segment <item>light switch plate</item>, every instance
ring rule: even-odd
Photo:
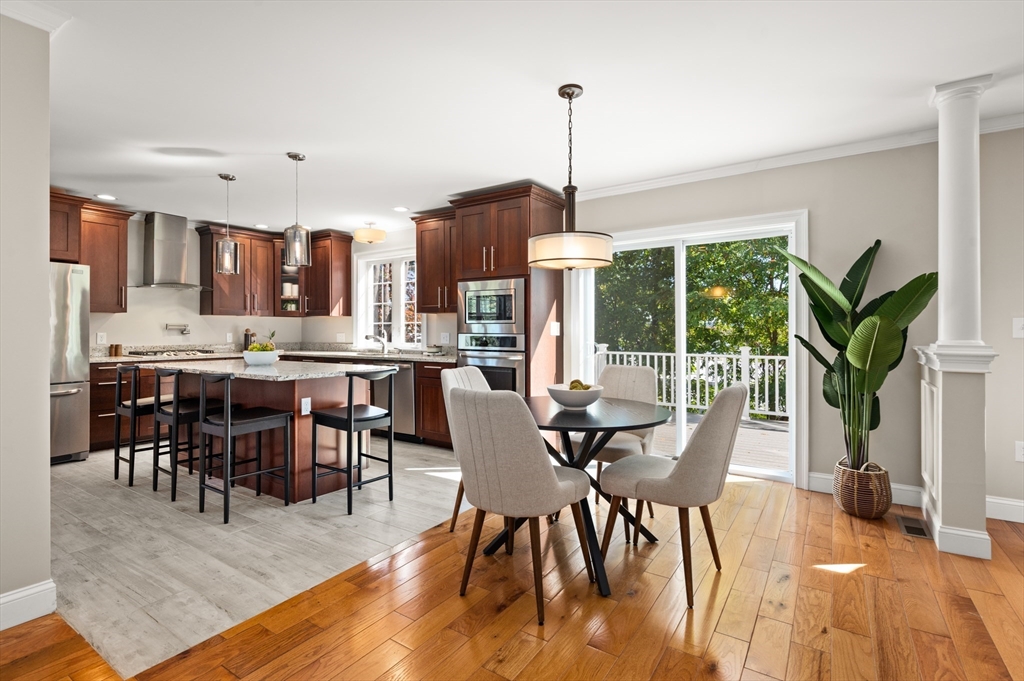
[[[226,334],[226,342],[230,344],[233,340],[233,333],[229,332],[227,333]]]
[[[1024,463],[1024,441],[1015,441],[1015,461]]]
[[[450,333],[441,333],[440,336],[440,340],[441,344],[450,344]]]
[[[554,321],[550,323],[550,336],[560,336],[560,323]]]
[[[104,332],[96,332],[96,343],[99,345],[103,345],[107,344],[107,334]]]
[[[336,342],[346,342],[346,334],[343,332],[341,332],[336,334]]]
[[[1013,332],[1012,336],[1015,338],[1024,338],[1024,318],[1013,318]]]
[[[301,415],[309,415],[311,412],[311,398],[307,397],[305,398],[301,398]]]

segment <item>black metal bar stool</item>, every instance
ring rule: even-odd
[[[137,452],[156,451],[157,444],[155,440],[150,444],[139,446],[137,442],[138,424],[140,418],[153,415],[156,397],[141,398],[138,396],[139,390],[140,368],[136,365],[117,365],[116,370],[114,417],[114,480],[119,479],[120,462],[128,463],[129,470],[129,487],[134,485],[135,456]],[[129,423],[128,458],[121,457],[121,417],[128,417]],[[124,401],[122,390],[125,380],[129,383],[129,398]]]
[[[200,398],[180,398],[179,387],[180,369],[155,369],[154,403],[159,405],[154,411],[153,491],[157,491],[159,473],[168,474],[171,478],[171,500],[175,502],[178,468],[181,463],[187,463],[189,475],[193,475],[195,462],[199,461],[199,457],[196,453],[200,446],[194,442],[193,425],[199,422],[200,410]],[[214,399],[207,399],[207,409],[210,414],[223,412],[223,401]],[[172,387],[169,402],[161,394],[161,378],[172,378]],[[166,450],[160,450],[162,437],[161,433],[162,425],[166,425],[168,430],[168,445]],[[161,468],[159,458],[164,454],[170,455],[169,469]],[[183,443],[180,439],[180,429],[183,425],[186,429],[186,439]],[[181,459],[180,454],[183,446],[187,455],[187,459]]]
[[[224,524],[229,523],[230,491],[236,480],[256,475],[256,496],[261,494],[263,474],[283,481],[285,507],[290,504],[291,454],[291,430],[294,413],[265,407],[259,407],[223,410],[223,405],[231,405],[231,374],[200,374],[199,418],[200,430],[200,453],[199,457],[200,491],[199,506],[201,514],[205,509],[205,494],[208,489],[224,496]],[[282,466],[262,468],[262,432],[284,427],[284,462]],[[208,455],[207,446],[212,451],[212,437],[222,438],[222,488],[207,482]],[[235,461],[235,445],[237,436],[257,433],[255,457],[241,461]],[[210,406],[214,401],[207,398],[207,386],[224,381],[224,394],[219,414],[212,411]],[[236,465],[256,462],[256,471],[236,475]]]
[[[317,503],[317,479],[330,475],[344,473],[347,479],[347,514],[352,515],[353,472],[358,469],[360,476],[357,487],[384,479],[388,479],[389,491],[389,500],[393,500],[393,454],[394,434],[392,413],[394,408],[394,376],[397,372],[397,367],[385,367],[376,370],[346,373],[349,383],[347,406],[313,411],[312,452],[312,502]],[[346,466],[338,467],[317,462],[317,425],[347,432]],[[388,406],[386,410],[368,404],[354,404],[353,388],[356,377],[370,382],[387,378],[389,382]],[[356,433],[386,426],[388,434],[388,450],[386,459],[363,452],[362,437],[355,438]],[[388,469],[386,474],[366,480],[362,479],[363,459],[368,459],[387,463]],[[353,465],[353,439],[357,440],[357,463]]]

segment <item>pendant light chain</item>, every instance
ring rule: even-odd
[[[568,100],[568,184],[572,186],[572,104],[573,98],[571,92],[567,98]]]

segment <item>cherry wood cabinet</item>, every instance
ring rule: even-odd
[[[311,263],[305,274],[305,316],[351,316],[351,253],[352,235],[334,230],[321,230],[313,233],[311,241]]]
[[[251,303],[251,314],[255,316],[274,316],[276,311],[275,302],[275,286],[277,266],[275,242],[261,239],[250,239],[250,255],[249,259],[250,273],[249,279]]]
[[[49,257],[51,261],[74,263],[80,263],[81,217],[82,206],[88,202],[89,198],[72,196],[57,192],[51,191],[50,198],[50,220],[49,224],[50,232],[50,253]]]
[[[450,202],[456,208],[455,225],[455,242],[452,249],[455,281],[504,277],[529,276],[528,240],[532,236],[561,230],[564,201],[560,196],[535,185],[528,184],[496,190],[487,190],[462,196]]]
[[[283,240],[274,240],[275,266],[274,315],[284,317],[304,317],[306,313],[305,273],[309,269],[286,265]]]
[[[216,241],[225,235],[225,227],[218,225],[203,225],[196,229],[200,235],[200,283],[204,288],[200,294],[200,315],[221,315],[246,316],[252,314],[251,275],[251,238],[240,230],[232,229],[231,238],[239,243],[239,275],[222,274],[216,273]]]
[[[127,312],[128,222],[133,213],[102,205],[84,204],[81,209],[80,264],[90,266],[90,312],[122,313]]]
[[[415,398],[416,420],[416,436],[434,444],[451,445],[451,437],[448,424],[440,375],[443,365],[417,362],[415,366]]]
[[[90,452],[114,447],[114,410],[116,387],[117,362],[112,361],[90,365],[90,415],[89,420]],[[139,384],[137,394],[139,399],[153,396],[155,376],[153,370],[140,370]],[[150,440],[153,434],[153,420],[151,416],[138,419],[137,440]],[[119,437],[122,444],[127,446],[129,437],[129,419],[122,416]],[[122,385],[122,400],[130,399],[130,383],[126,382]]]
[[[457,312],[457,296],[456,279],[454,275],[454,259],[456,232],[455,212],[450,210],[422,215],[413,219],[416,223],[417,301],[417,311],[423,313]]]

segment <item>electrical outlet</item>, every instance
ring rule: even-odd
[[[343,332],[341,332],[336,334],[336,342],[346,342],[346,334]]]
[[[1013,318],[1013,330],[1012,337],[1017,338],[1024,338],[1024,318]]]
[[[1015,441],[1015,461],[1024,463],[1024,441]]]
[[[555,337],[560,336],[560,323],[554,321],[550,323],[550,335]]]
[[[440,336],[440,340],[441,344],[446,344],[444,345],[450,344],[450,333],[441,333]]]
[[[233,333],[229,332],[227,333],[226,334],[226,342],[230,344],[233,340]]]
[[[311,412],[311,398],[307,397],[301,399],[301,415],[309,415]]]
[[[96,332],[96,343],[99,345],[103,345],[107,344],[107,334],[104,332]]]

